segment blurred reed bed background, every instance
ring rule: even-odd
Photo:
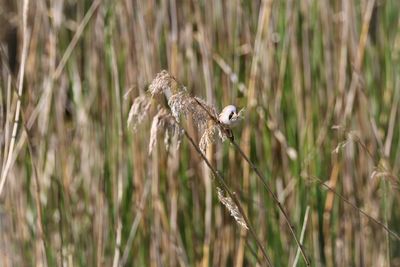
[[[360,213],[360,209],[395,232],[400,234],[399,184],[400,142],[399,134],[400,64],[400,2],[393,0],[327,1],[272,1],[208,1],[140,1],[0,0],[1,78],[0,82],[1,164],[0,197],[0,266],[265,266],[261,251],[248,231],[239,226],[218,199],[211,172],[188,140],[183,138],[178,150],[165,148],[162,137],[149,155],[151,115],[142,113],[144,123],[134,131],[127,127],[128,113],[135,98],[145,95],[156,74],[165,69],[191,92],[219,110],[230,103],[245,109],[245,120],[233,130],[236,142],[262,173],[286,210],[312,266],[400,266],[400,242],[382,227]],[[207,156],[239,198],[245,212],[274,266],[306,266],[302,257],[296,257],[298,247],[277,206],[249,166],[229,142],[216,141],[207,151]],[[201,136],[190,119],[183,125],[198,144]]]

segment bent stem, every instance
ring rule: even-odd
[[[187,132],[183,127],[181,127],[185,136],[189,141],[194,148],[204,161],[213,174],[217,179],[217,181],[221,186],[228,194],[237,206],[247,225],[251,235],[252,235],[261,251],[268,266],[273,266],[271,261],[269,257],[266,252],[266,251],[251,225],[249,220],[244,212],[244,210],[239,201],[236,195],[236,193],[231,191],[226,183],[224,178],[222,174],[213,167],[207,158],[190,135]],[[179,124],[176,120],[175,123]]]
[[[310,262],[307,257],[302,245],[297,237],[293,226],[290,221],[289,217],[283,206],[280,202],[278,198],[269,185],[268,185],[264,176],[247,156],[240,147],[234,140],[233,138],[228,138],[230,141],[239,152],[242,158],[249,164],[252,169],[257,175],[259,179],[272,197],[274,202],[275,202],[279,209],[281,211],[293,237],[294,238],[307,266],[310,266]],[[224,129],[225,129],[218,119],[213,116],[203,105],[203,104],[195,98],[197,104],[201,106],[207,113],[213,121],[214,121]]]
[[[239,152],[240,154],[246,161],[257,175],[259,179],[272,197],[273,200],[276,204],[283,215],[286,222],[289,227],[290,231],[298,246],[302,255],[307,266],[310,266],[310,263],[306,255],[302,245],[297,237],[293,226],[290,221],[289,217],[286,211],[276,195],[272,190],[270,186],[268,185],[264,176],[252,162],[247,156],[236,142],[232,139],[230,139],[231,142],[234,146]]]
[[[315,180],[321,186],[325,188],[341,199],[344,202],[356,210],[361,214],[368,218],[368,219],[381,227],[394,238],[398,240],[400,240],[400,236],[395,232],[386,226],[385,224],[378,220],[374,218],[370,215],[358,207],[342,195],[328,185],[316,176],[310,176],[310,178]]]

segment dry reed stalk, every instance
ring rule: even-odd
[[[120,254],[121,239],[122,225],[120,217],[118,216],[117,220],[116,235],[115,245],[114,252],[113,262],[112,266],[114,267],[118,267],[120,264]]]
[[[333,262],[332,260],[333,256],[332,239],[330,232],[332,228],[331,222],[331,218],[332,212],[334,205],[334,194],[329,191],[326,197],[324,209],[323,223],[324,235],[326,240],[326,243],[324,251],[327,256],[327,265],[333,266]],[[330,184],[331,188],[335,190],[338,182],[339,174],[340,167],[337,158],[335,158],[328,183]]]
[[[283,41],[283,45],[279,68],[279,76],[276,90],[277,94],[275,98],[275,112],[277,115],[281,108],[281,104],[283,92],[283,86],[285,74],[286,74],[288,57],[290,44],[292,37],[295,25],[293,22],[294,16],[293,0],[289,0],[286,4],[286,10],[285,15],[286,25],[285,25],[288,30],[284,37]]]
[[[96,0],[94,1],[93,1],[85,16],[77,28],[77,29],[72,39],[64,53],[62,58],[55,71],[52,78],[53,80],[57,80],[60,76],[61,75],[66,63],[70,57],[80,38],[85,28],[95,12],[102,2],[101,0]]]
[[[220,186],[229,196],[224,196],[220,193],[220,198],[222,202],[230,211],[239,224],[243,226],[246,225],[262,253],[267,264],[272,267],[271,261],[250,223],[235,193],[230,190],[222,174],[216,170],[214,168],[202,150],[188,133],[181,125],[180,118],[181,114],[191,117],[196,125],[198,130],[204,130],[207,137],[210,134],[206,132],[206,126],[210,123],[216,123],[217,114],[214,108],[206,104],[203,100],[189,95],[184,87],[182,87],[172,95],[168,95],[171,91],[172,83],[177,81],[164,70],[158,74],[149,87],[151,96],[155,97],[163,92],[168,98],[168,104],[175,123],[180,129],[195,149],[198,155],[202,158]],[[158,123],[159,118],[157,118],[154,128],[162,128],[162,125]],[[155,198],[157,189],[153,182],[153,196]],[[214,141],[209,138],[204,137],[202,142],[207,144],[207,141]],[[217,122],[218,130],[223,132],[224,128]],[[137,126],[128,119],[128,124],[133,127]],[[153,167],[153,179],[158,167]],[[157,244],[153,248],[153,253],[157,254]],[[159,112],[165,108],[159,107]]]
[[[6,110],[6,114],[4,134],[4,149],[2,157],[2,164],[1,173],[5,172],[4,171],[5,166],[4,162],[6,157],[8,153],[9,143],[11,138],[9,138],[10,124],[10,116],[7,114],[11,114],[11,96],[12,78],[11,74],[8,74],[7,79],[7,91]]]
[[[44,90],[40,99],[39,103],[32,112],[27,122],[27,128],[30,129],[35,122],[41,112],[45,114],[41,114],[40,123],[42,128],[47,127],[48,123],[48,115],[50,111],[51,95],[53,86],[55,81],[59,79],[64,69],[64,68],[83,33],[90,20],[101,3],[101,0],[97,0],[92,2],[92,4],[82,20],[79,24],[73,37],[71,41],[65,51],[60,61],[55,69],[53,64],[55,64],[56,54],[55,40],[54,34],[50,34],[50,39],[52,46],[51,53],[51,76],[45,81]],[[21,140],[22,143],[26,140]]]
[[[179,166],[181,161],[181,157],[178,149],[169,149],[170,145],[173,148],[179,147],[180,140],[179,135],[174,138],[176,136],[173,135],[170,142],[164,139],[164,145],[166,145],[168,153],[167,163],[167,179],[170,190],[171,197],[170,198],[170,208],[169,217],[171,237],[170,236],[169,254],[170,252],[169,261],[170,266],[176,266],[178,262],[183,266],[187,266],[187,254],[180,242],[179,226],[178,222],[179,216],[179,198],[181,193],[179,189],[180,185],[178,180],[176,178],[179,174]]]
[[[396,90],[394,94],[392,105],[390,113],[388,128],[385,142],[384,147],[384,151],[383,151],[385,158],[389,158],[390,155],[393,138],[394,128],[395,128],[397,112],[400,99],[400,90]]]
[[[135,237],[137,229],[141,220],[145,204],[148,194],[150,190],[150,185],[151,180],[147,180],[145,184],[141,198],[139,204],[137,208],[137,212],[134,220],[130,228],[129,234],[122,256],[119,266],[123,267],[128,259],[129,253],[132,246],[132,243]]]
[[[300,243],[303,243],[305,232],[309,216],[309,213],[310,207],[308,206],[307,205],[304,217],[303,224],[300,237]],[[297,249],[297,250],[296,254],[295,259],[292,266],[294,267],[297,266],[298,261],[300,254],[300,249]]]
[[[261,7],[258,16],[257,30],[253,48],[254,48],[250,71],[250,75],[247,88],[247,104],[250,113],[257,104],[256,83],[256,79],[258,74],[259,62],[261,58],[262,46],[269,31],[269,27],[271,18],[272,6],[273,0],[262,0]],[[242,147],[248,155],[250,152],[250,145],[251,127],[248,119],[243,132],[242,138]],[[250,171],[247,165],[243,164],[243,189],[245,193],[249,193],[250,181]],[[236,266],[242,265],[244,250],[244,240],[246,237],[244,232],[239,242],[239,252],[236,259]],[[247,209],[246,205],[244,209]]]
[[[156,146],[151,156],[151,169],[150,173],[151,181],[151,192],[152,210],[153,214],[152,214],[151,235],[152,237],[150,245],[150,266],[162,266],[161,251],[161,241],[162,235],[161,216],[159,206],[160,206],[159,193],[160,195],[159,186],[159,169],[158,165],[159,159],[158,150]]]
[[[250,160],[243,151],[237,143],[233,140],[231,140],[231,142],[245,161],[246,161],[257,175],[259,179],[272,197],[273,200],[278,207],[281,212],[282,213],[292,235],[296,242],[298,247],[300,250],[304,260],[307,266],[311,265],[310,264],[302,245],[297,237],[293,226],[291,223],[288,215],[278,198],[267,183],[265,178],[264,176],[258,169]]]
[[[400,241],[400,235],[395,232],[389,228],[383,223],[373,217],[354,204],[344,196],[335,190],[329,185],[317,177],[315,176],[308,176],[308,178],[317,182],[320,186],[325,188],[341,199],[344,203],[348,204],[351,207],[356,210],[362,215],[364,216],[371,221],[384,229],[391,237]]]
[[[114,82],[115,96],[115,104],[117,108],[117,127],[118,135],[117,148],[116,155],[117,159],[116,161],[118,165],[117,172],[117,183],[116,216],[116,232],[114,253],[113,262],[113,267],[118,267],[120,264],[121,251],[122,227],[121,210],[120,212],[123,194],[122,189],[123,189],[123,185],[121,169],[122,157],[122,144],[123,134],[122,107],[121,102],[122,100],[120,92],[120,85],[115,51],[113,42],[110,47],[111,51],[111,57],[112,73]]]
[[[5,157],[2,172],[2,176],[0,194],[4,188],[6,179],[9,175],[10,170],[17,158],[25,142],[27,140],[29,156],[33,171],[34,185],[34,203],[37,213],[35,225],[36,245],[36,264],[39,266],[47,266],[46,239],[44,231],[41,198],[42,196],[37,165],[34,158],[32,146],[27,127],[25,122],[21,99],[24,85],[25,73],[26,72],[25,68],[29,52],[29,47],[31,43],[31,29],[27,27],[29,5],[29,1],[24,1],[23,5],[22,16],[23,24],[22,28],[23,32],[23,37],[22,56],[18,80],[18,85],[16,86],[17,106],[15,113],[13,132],[11,138],[11,142],[8,141],[8,125],[6,125],[6,144],[9,148],[7,151],[7,160]],[[8,85],[8,98],[7,102],[8,109],[10,109],[11,101],[11,76],[9,76]],[[20,123],[20,119],[23,127],[23,130],[15,146],[17,134],[17,129]],[[10,117],[8,114],[7,119]]]
[[[247,104],[250,114],[257,103],[256,84],[256,80],[258,73],[259,63],[261,56],[263,42],[267,36],[269,31],[272,9],[273,0],[262,0],[261,7],[258,16],[257,30],[254,42],[253,50],[253,55],[251,63],[248,85],[247,90]],[[243,133],[241,138],[242,142],[242,147],[247,154],[251,153],[250,152],[250,139],[252,127],[250,126],[250,122],[248,119],[244,128]],[[242,166],[243,170],[243,190],[247,193],[249,192],[250,180],[250,171],[246,164],[245,165],[243,160]],[[243,247],[245,235],[241,235],[239,251],[238,257],[236,263],[237,266],[242,264],[244,251]]]
[[[340,121],[341,116],[344,103],[346,79],[347,59],[348,53],[348,49],[347,45],[349,37],[350,25],[351,21],[350,20],[350,6],[349,8],[350,3],[346,0],[342,0],[341,4],[343,11],[343,16],[341,22],[340,42],[337,71],[337,86],[339,95],[336,99],[335,109],[335,113],[336,121]]]
[[[214,60],[229,78],[232,84],[237,84],[238,86],[239,91],[244,92],[246,88],[245,85],[238,80],[238,76],[221,56],[217,54],[214,54],[213,57]],[[239,267],[243,265],[244,255],[246,236],[246,231],[242,228],[239,243],[236,255],[235,262],[235,266]],[[233,162],[232,157],[230,159],[231,165],[235,165]],[[244,204],[244,209],[247,210],[247,205]],[[202,148],[202,142],[200,142],[200,148]],[[213,130],[216,127],[212,127]],[[203,134],[202,138],[205,136]],[[215,136],[215,134],[212,135]]]
[[[332,13],[332,9],[329,4],[331,1],[323,0],[319,6],[318,14],[320,14],[321,27],[324,58],[323,67],[325,70],[324,74],[326,82],[326,88],[325,93],[326,99],[323,99],[324,106],[326,106],[325,112],[325,116],[318,132],[316,142],[316,147],[321,147],[322,143],[323,145],[328,136],[329,125],[331,124],[332,119],[334,115],[336,98],[335,97],[335,78],[334,68],[336,59],[334,55],[334,46],[335,42],[334,40],[335,32],[333,31],[334,27],[332,27],[333,18]]]
[[[266,262],[269,266],[273,266],[272,265],[271,261],[264,248],[257,236],[248,219],[245,214],[243,209],[234,192],[231,192],[229,188],[225,182],[225,180],[221,173],[217,171],[213,168],[211,164],[208,160],[206,156],[202,153],[200,149],[191,137],[185,130],[184,133],[187,138],[192,145],[194,147],[210,169],[215,177],[217,178],[221,186],[233,201],[236,205],[238,209],[242,216],[243,220],[246,224],[251,234],[256,241],[259,248],[262,252],[263,255]]]
[[[231,66],[229,66],[227,62],[218,54],[214,53],[213,55],[213,59],[219,66],[229,78],[232,84],[237,84],[238,88],[240,92],[244,92],[246,89],[245,85],[239,81],[238,75],[232,70]]]
[[[356,52],[356,55],[354,69],[352,73],[350,87],[349,92],[347,96],[345,109],[344,112],[344,119],[347,120],[352,113],[353,105],[355,99],[356,93],[359,89],[359,83],[360,75],[367,39],[373,8],[375,4],[375,0],[369,0],[366,9],[363,20],[361,34],[360,32],[360,37],[358,45]]]
[[[96,266],[99,267],[103,266],[104,257],[103,252],[104,254],[104,235],[103,231],[104,219],[104,213],[100,212],[99,212],[96,217],[97,221],[97,236],[95,240],[97,241],[96,244]],[[98,209],[100,210],[104,209],[104,203],[105,201],[102,193],[100,195],[97,199],[96,207],[100,208]]]
[[[194,121],[198,123],[200,126],[204,124],[204,121],[209,120],[216,123],[217,125],[221,125],[220,124],[213,113],[215,110],[196,98],[193,98],[198,107],[202,110],[201,111],[197,109],[192,107],[188,110],[184,102],[191,103],[187,99],[192,99],[191,97],[185,98],[183,92],[175,94],[178,95],[177,99],[171,102],[171,98],[175,96],[170,97],[169,102],[172,112],[178,123],[179,121],[179,114],[182,113],[186,114],[190,114],[194,117]],[[275,203],[283,214],[285,220],[289,227],[291,233],[297,244],[307,265],[310,265],[309,261],[302,246],[299,241],[295,233],[294,228],[290,222],[289,216],[280,202],[278,198],[272,190],[267,183],[265,178],[254,164],[250,160],[239,146],[232,138],[228,138],[231,142],[238,151],[241,156],[249,165],[255,172],[265,188],[272,197]]]
[[[144,72],[144,77],[138,77],[139,85],[142,86],[141,82],[151,80],[153,72],[152,67],[150,63],[154,60],[151,48],[152,48],[152,44],[157,45],[154,39],[152,43],[152,41],[148,35],[146,21],[144,16],[146,8],[142,6],[148,2],[141,1],[135,1],[132,5],[135,12],[135,20],[133,24],[133,32],[135,36],[138,36],[137,44],[135,45],[136,51],[137,63],[139,66],[143,66],[143,70],[138,74],[142,76]],[[149,1],[148,4],[153,4]],[[151,6],[149,10],[152,10]]]
[[[262,46],[263,38],[266,38],[269,27],[272,8],[273,0],[263,0],[261,6],[258,20],[256,37],[254,43],[254,51],[251,66],[249,82],[247,90],[248,103],[248,107],[250,108],[255,106],[257,97],[255,93],[255,88],[256,78],[258,74],[258,67],[260,56]]]
[[[30,160],[33,169],[33,173],[35,184],[35,203],[37,214],[36,222],[37,232],[37,238],[36,242],[38,243],[36,249],[36,266],[48,266],[47,260],[46,245],[46,238],[43,225],[43,217],[42,213],[43,209],[41,201],[41,189],[37,167],[34,161],[34,157],[32,145],[26,125],[26,120],[25,120],[22,108],[21,109],[21,123],[26,136],[27,143]]]
[[[23,86],[25,70],[25,66],[27,58],[29,51],[28,51],[31,35],[31,31],[27,25],[28,16],[29,0],[24,0],[23,5],[23,16],[22,14],[23,23],[22,27],[23,33],[23,45],[22,49],[21,62],[19,72],[18,86],[17,97],[17,103],[14,120],[14,124],[7,156],[5,154],[3,159],[7,159],[3,163],[0,182],[0,197],[2,194],[3,190],[8,174],[9,170],[11,167],[14,148],[20,116],[21,104],[21,99],[23,90]]]
[[[188,265],[186,250],[179,244],[180,240],[178,220],[178,213],[179,209],[178,202],[180,192],[179,191],[179,182],[174,178],[178,175],[180,159],[179,150],[177,149],[169,152],[169,156],[167,160],[167,178],[170,189],[170,210],[169,214],[170,230],[171,234],[169,248],[168,247],[169,257],[169,266],[176,266],[179,262],[183,267]],[[169,39],[170,46],[169,51],[170,56],[168,61],[170,73],[179,73],[180,64],[180,56],[178,40],[179,29],[178,22],[178,12],[176,0],[170,0],[167,8],[170,12],[171,16],[170,15],[171,21],[169,27],[170,32]],[[171,145],[174,147],[179,147],[180,138],[171,139]],[[165,134],[164,142],[168,151],[169,141],[165,139],[172,135]]]
[[[278,207],[283,215],[292,235],[296,242],[301,252],[305,262],[308,266],[310,263],[301,244],[300,243],[295,233],[294,228],[290,222],[290,219],[283,206],[280,202],[278,198],[267,183],[265,178],[261,172],[260,172],[256,166],[247,156],[240,147],[234,140],[233,138],[229,138],[230,142],[234,145],[235,149],[239,152],[240,156],[244,159],[257,175],[259,179],[272,197],[275,203]],[[197,103],[206,113],[210,118],[210,119],[218,124],[220,124],[216,118],[212,115],[203,103],[197,101]]]
[[[300,55],[300,50],[298,42],[296,38],[290,38],[290,49],[291,63],[293,70],[293,86],[294,96],[296,100],[296,108],[297,126],[299,130],[300,140],[300,149],[302,149],[304,145],[305,135],[306,135],[305,108],[303,93],[303,84],[301,74],[302,73]],[[296,12],[293,19],[294,27],[298,27],[298,16]]]

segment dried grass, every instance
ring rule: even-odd
[[[158,133],[163,132],[164,134],[164,143],[167,150],[169,149],[171,137],[177,137],[180,141],[181,133],[179,127],[174,118],[168,110],[164,108],[160,108],[157,113],[153,118],[150,133],[149,150],[149,154],[151,154],[153,150],[157,143],[157,137]],[[178,146],[179,148],[179,141]]]
[[[241,213],[240,212],[238,207],[234,202],[231,197],[227,196],[225,196],[224,192],[221,188],[217,187],[217,192],[218,198],[223,205],[228,209],[232,217],[234,217],[234,218],[239,225],[246,229],[248,229],[248,227]]]
[[[0,176],[0,192],[0,266],[45,265],[46,258],[49,265],[98,266],[183,266],[200,265],[224,266],[263,265],[263,244],[276,267],[295,264],[296,249],[304,248],[313,265],[340,266],[397,266],[400,258],[398,193],[400,161],[399,106],[400,26],[398,1],[302,1],[293,5],[294,1],[214,1],[205,7],[201,1],[119,1],[111,5],[104,1],[28,1],[18,1],[0,0],[0,23],[4,28],[0,33],[0,103],[2,180]],[[237,142],[277,195],[302,246],[294,245],[292,231],[283,225],[285,219],[254,174],[254,169],[242,160],[235,146],[214,146],[219,142],[218,131],[229,137],[230,129],[218,129],[202,110],[193,110],[194,102],[219,107],[232,103],[247,107],[246,120],[234,131]],[[213,183],[223,190],[222,196],[233,201],[250,230],[246,230],[230,219],[229,210],[219,201]],[[181,130],[187,130],[193,138],[188,147],[164,153],[164,146],[174,148]],[[177,135],[172,131],[162,112],[173,112],[168,102],[173,95],[175,116],[182,128]],[[201,167],[200,154],[220,170],[209,179],[209,170]],[[301,240],[301,222],[307,206],[310,206],[308,225]],[[130,102],[121,100],[122,88],[131,88],[129,95],[140,96]],[[226,185],[234,184],[237,194],[218,183],[226,175]],[[303,178],[316,175],[320,180],[307,184]],[[187,90],[171,74],[190,85]],[[169,68],[156,76],[154,70]],[[331,130],[332,125],[340,125],[341,130]],[[135,234],[128,238],[129,225]],[[130,128],[122,127],[127,118]],[[299,259],[298,265],[306,265]]]
[[[128,117],[127,124],[128,128],[132,128],[133,131],[136,131],[138,126],[142,123],[147,116],[148,116],[151,105],[151,98],[146,95],[142,95],[134,99],[134,101],[130,109]]]
[[[157,103],[156,113],[153,117],[150,131],[149,154],[151,154],[157,142],[157,137],[160,132],[164,133],[164,142],[167,149],[169,148],[170,141],[173,136],[177,137],[179,141],[182,135],[176,120],[179,124],[181,115],[193,121],[201,135],[199,146],[204,154],[207,147],[216,142],[217,134],[222,141],[226,140],[225,133],[226,131],[215,121],[218,116],[216,109],[208,104],[201,98],[192,96],[188,93],[186,88],[178,83],[165,69],[157,74],[149,86],[149,92],[151,96],[147,95],[138,96],[134,100],[130,110],[127,122],[128,127],[136,131],[138,126],[149,116],[153,97],[158,97],[163,94],[168,100],[168,108]],[[243,115],[243,109],[236,115],[238,121]],[[171,87],[173,82],[177,85],[172,95]]]

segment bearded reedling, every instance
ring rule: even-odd
[[[241,118],[242,118],[240,114],[243,111],[237,112],[237,111],[236,107],[233,105],[229,105],[225,107],[219,115],[219,122],[227,126],[232,127],[236,125],[237,125]]]
[[[234,138],[231,128],[232,127],[236,126],[242,118],[242,115],[243,109],[238,112],[237,111],[236,107],[233,105],[227,105],[222,111],[219,115],[218,121],[223,125],[226,131],[228,138],[234,140]]]

